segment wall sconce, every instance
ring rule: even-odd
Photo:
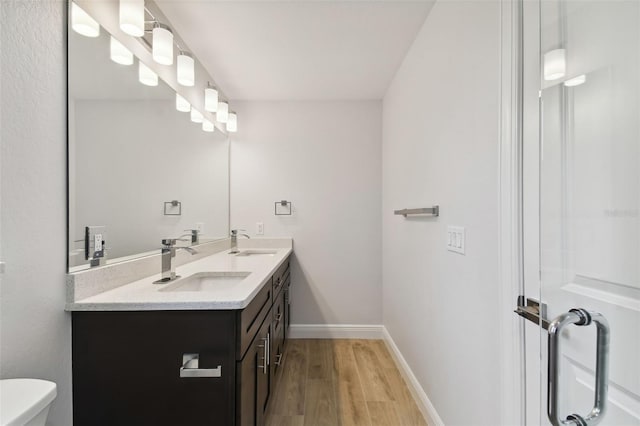
[[[142,37],[144,34],[145,12],[145,5],[144,0],[120,0],[119,9],[119,25],[122,31],[134,37]]]
[[[178,83],[184,86],[194,86],[195,82],[195,72],[194,68],[195,64],[193,56],[190,52],[181,51],[177,57],[177,79]]]
[[[205,90],[205,110],[209,112],[216,112],[218,105],[218,92],[209,82]]]
[[[223,101],[219,102],[217,107],[216,116],[217,121],[221,122],[222,123],[226,123],[228,119],[228,107],[229,107],[227,102]]]
[[[144,62],[139,61],[139,71],[138,69],[139,79],[140,83],[147,86],[158,86],[158,75],[143,63]]]
[[[237,132],[237,114],[234,112],[230,112],[228,115],[228,119],[226,125],[226,130],[229,132]]]
[[[119,64],[124,65],[129,65],[133,64],[134,60],[132,52],[130,51],[122,44],[112,36],[110,38],[110,56],[111,60]]]
[[[555,80],[564,77],[566,72],[566,49],[556,49],[546,53],[544,56],[544,80],[550,81],[551,80]]]
[[[98,23],[74,2],[71,2],[71,15],[72,29],[78,33],[84,36],[89,37],[98,37],[100,33],[100,27]]]
[[[155,62],[164,65],[173,65],[173,35],[171,30],[167,25],[157,22],[154,25],[152,32],[152,55]]]

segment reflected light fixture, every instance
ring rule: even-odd
[[[154,25],[152,32],[152,55],[155,62],[164,65],[173,65],[173,35],[171,29],[167,25],[157,22]]]
[[[226,123],[228,119],[228,103],[223,101],[222,101],[220,102],[219,102],[217,107],[216,116],[217,121],[221,122],[222,123]]]
[[[194,68],[195,62],[192,54],[184,51],[180,51],[177,57],[177,82],[184,86],[194,86],[195,82],[195,72]]]
[[[189,102],[183,97],[180,94],[176,93],[176,109],[181,112],[190,112],[191,110],[191,106]]]
[[[203,131],[208,132],[214,132],[215,128],[213,123],[210,121],[206,119],[203,119],[202,128]]]
[[[551,80],[555,80],[564,77],[566,72],[566,49],[556,49],[548,52],[544,55],[544,80],[550,81]]]
[[[195,123],[202,123],[203,121],[203,116],[200,112],[193,108],[191,108],[191,121]]]
[[[144,35],[145,10],[145,5],[144,0],[120,0],[119,9],[119,24],[122,31],[132,36],[141,37]]]
[[[138,69],[139,78],[139,82],[147,86],[158,86],[158,75],[143,63],[144,62],[139,61],[139,71]]]
[[[74,2],[71,2],[71,15],[72,29],[78,33],[84,36],[89,37],[98,37],[100,33],[100,27],[98,23]]]
[[[586,75],[583,74],[570,79],[569,79],[564,82],[564,85],[568,87],[574,87],[582,84],[586,82]]]
[[[110,56],[111,60],[119,64],[124,65],[129,65],[133,64],[134,60],[132,52],[130,51],[122,44],[112,36],[110,38]]]
[[[237,132],[237,114],[234,112],[230,112],[228,115],[228,119],[226,124],[226,128],[228,132]]]
[[[205,90],[205,110],[209,112],[216,112],[218,105],[218,92],[209,82]]]

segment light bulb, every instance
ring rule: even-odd
[[[194,86],[195,82],[195,74],[194,67],[195,63],[192,54],[187,52],[181,51],[177,57],[177,79],[178,83],[184,86]]]
[[[202,123],[203,121],[203,116],[200,112],[193,108],[191,108],[191,121],[195,123]]]
[[[72,26],[73,30],[82,35],[88,37],[98,37],[100,33],[100,27],[98,23],[74,2],[72,2],[71,7],[71,18]]]
[[[191,106],[189,102],[183,97],[180,94],[176,93],[176,109],[181,112],[190,112],[191,110]]]
[[[144,7],[145,7],[144,0],[120,0],[119,11],[119,23],[122,31],[132,36],[138,37],[142,37],[144,33],[145,12]]]
[[[548,81],[558,79],[564,77],[566,70],[566,49],[556,49],[546,53],[544,56],[544,79]]]
[[[128,49],[112,36],[110,38],[110,56],[111,60],[119,64],[124,65],[132,65],[134,60],[132,52],[128,50]]]
[[[202,123],[202,130],[206,132],[214,132],[215,128],[213,123],[210,121],[206,119],[204,119]]]
[[[209,112],[216,112],[218,104],[218,91],[211,86],[205,87],[205,110]]]
[[[563,84],[568,87],[574,87],[582,84],[586,82],[586,75],[583,74],[567,80]]]
[[[155,23],[152,32],[152,55],[155,62],[164,65],[173,65],[173,35],[170,28],[167,25],[159,23]]]
[[[222,123],[226,123],[228,119],[228,103],[227,103],[223,101],[219,102],[217,107],[216,116],[217,121],[221,122]]]
[[[237,116],[235,112],[230,112],[228,115],[228,119],[226,124],[226,128],[228,132],[237,132]]]
[[[143,63],[144,62],[139,61],[139,81],[143,84],[149,86],[158,86],[158,75]]]

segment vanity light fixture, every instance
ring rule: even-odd
[[[206,119],[203,119],[202,126],[202,130],[206,132],[214,132],[215,128],[213,123],[210,121]]]
[[[155,21],[152,32],[152,55],[155,62],[164,65],[173,65],[173,35],[169,26]]]
[[[122,44],[112,36],[110,38],[110,56],[111,60],[119,64],[124,65],[129,65],[133,64],[134,60],[132,52],[130,51]]]
[[[183,97],[180,94],[176,93],[176,109],[181,112],[190,112],[191,110],[191,106],[189,102]]]
[[[84,36],[89,37],[98,37],[100,33],[100,27],[98,23],[74,2],[71,2],[71,15],[72,29],[78,33]]]
[[[195,123],[202,123],[203,121],[203,115],[197,110],[192,107],[191,110],[191,121]]]
[[[226,125],[226,130],[229,132],[237,132],[237,114],[234,112],[230,112],[228,115],[228,119]]]
[[[550,81],[551,80],[555,80],[564,77],[566,72],[566,49],[556,49],[548,52],[544,55],[544,72],[544,80]]]
[[[190,52],[180,51],[177,57],[177,79],[178,83],[184,86],[194,86],[195,82],[195,69],[194,71],[195,64],[193,56]]]
[[[218,105],[218,92],[209,82],[205,90],[205,110],[209,112],[216,112]]]
[[[144,0],[120,0],[119,9],[119,24],[122,31],[134,37],[141,37],[144,35],[145,13],[145,5]]]
[[[582,84],[586,82],[586,75],[583,74],[570,79],[569,79],[564,82],[565,87],[574,87]]]
[[[219,102],[217,107],[216,116],[217,121],[221,122],[222,123],[226,123],[228,119],[228,109],[229,107],[227,102],[223,101]]]
[[[143,63],[144,62],[139,61],[139,71],[138,69],[139,78],[139,82],[147,86],[158,86],[158,75]]]

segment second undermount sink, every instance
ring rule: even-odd
[[[236,254],[236,256],[249,256],[266,255],[273,256],[278,252],[275,250],[263,250],[250,249],[246,250],[243,250]]]
[[[179,279],[173,283],[161,289],[160,291],[181,292],[197,292],[222,291],[231,289],[237,285],[250,275],[250,272],[203,272],[194,274],[184,278]]]

